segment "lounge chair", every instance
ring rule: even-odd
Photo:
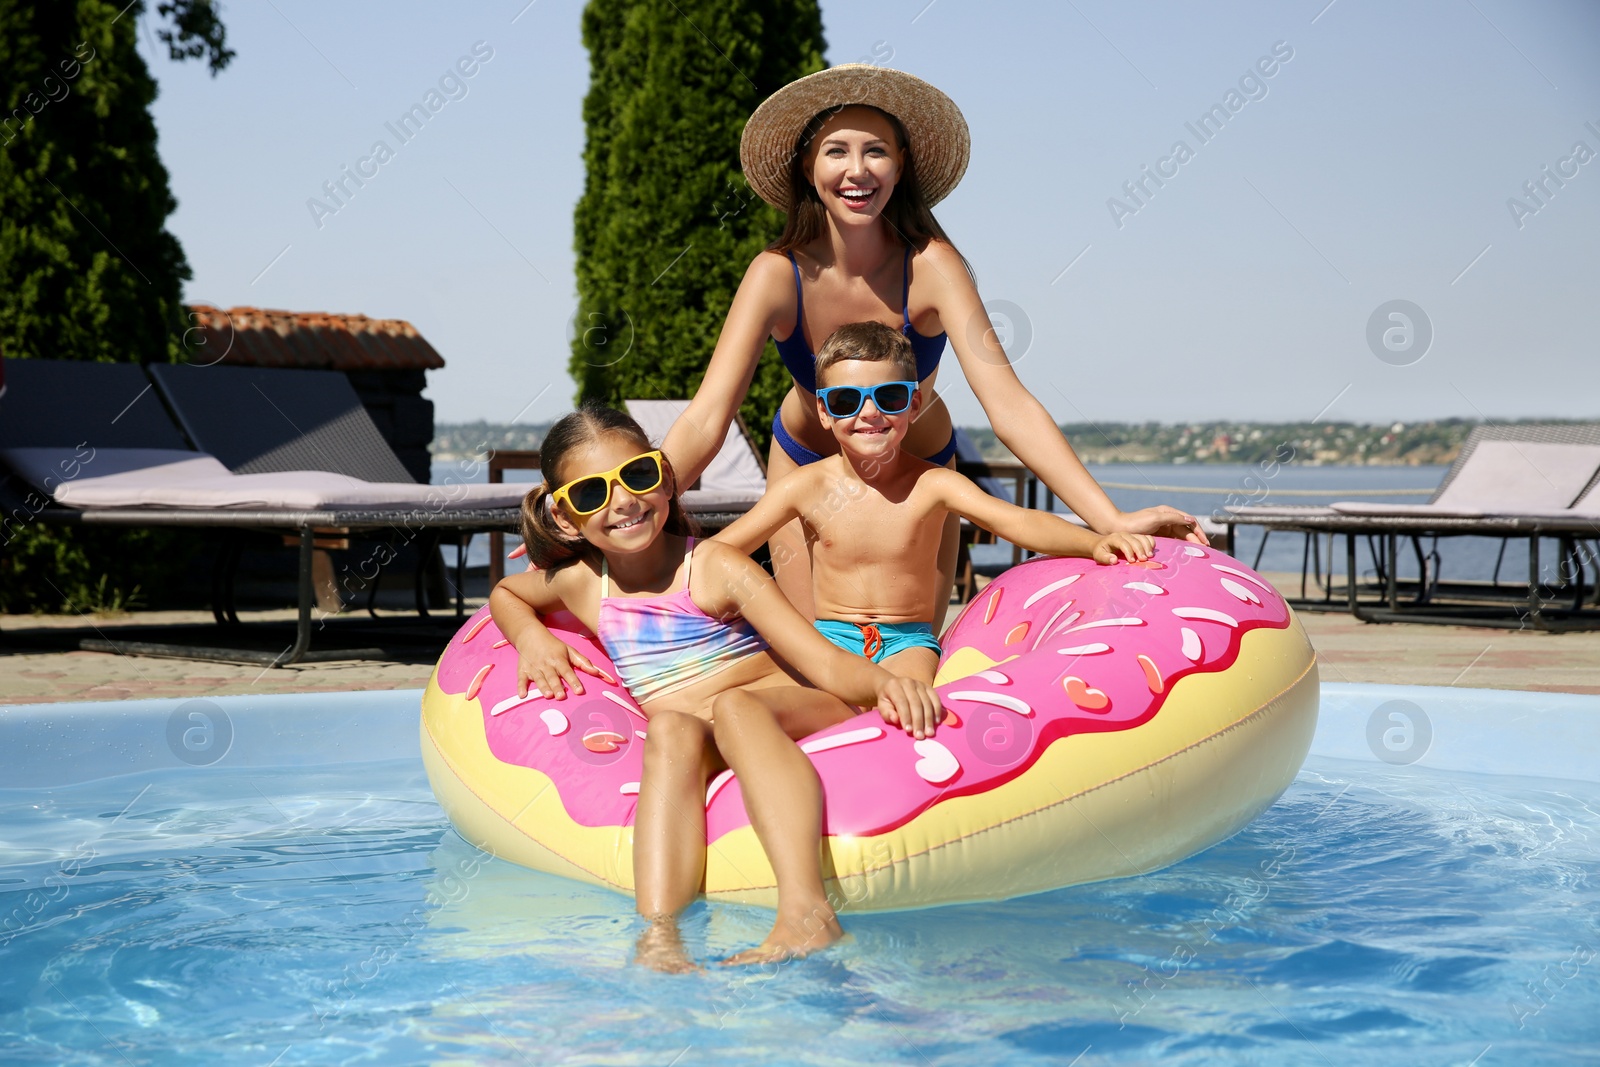
[[[382,531],[433,545],[444,532],[461,536],[515,524],[514,487],[422,485],[412,482],[359,406],[346,379],[337,372],[224,368],[164,367],[154,375],[172,388],[159,388],[137,365],[34,361],[8,362],[8,391],[0,405],[0,458],[9,469],[0,492],[12,520],[91,525],[205,528],[287,534],[299,540],[299,614],[294,644],[280,653],[148,643],[85,642],[84,648],[282,665],[307,659],[350,658],[351,652],[310,654],[313,554],[319,536]],[[228,549],[214,578],[214,610],[219,622],[237,622],[223,570],[237,559],[236,547]],[[248,473],[235,473],[212,453],[196,451],[161,403],[164,397],[184,413],[186,425]],[[398,475],[394,481],[366,481],[356,472]],[[276,375],[297,376],[285,390]],[[173,370],[211,376],[202,382]],[[303,457],[311,470],[292,468]]]
[[[1561,514],[1581,495],[1600,468],[1600,443],[1529,441],[1484,438],[1476,439],[1470,452],[1466,447],[1428,503],[1417,505],[1358,502],[1335,502],[1329,506],[1338,514],[1382,518],[1480,518],[1486,516],[1522,517],[1537,514]]]
[[[337,501],[339,506],[384,506],[377,488],[394,498],[387,506],[455,513],[461,510],[506,509],[501,526],[515,529],[522,494],[515,486],[451,481],[439,486],[415,483],[375,425],[344,373],[328,370],[178,365],[152,365],[151,377],[191,441],[237,472],[255,475],[289,472],[309,485],[337,485],[342,477],[348,494]],[[433,522],[413,529],[419,555],[430,559],[448,534],[456,534],[456,599],[459,612],[463,595],[466,538],[483,527],[453,528],[449,522]],[[427,616],[419,571],[416,599],[420,616]],[[327,472],[307,479],[305,471]]]
[[[1252,525],[1264,527],[1263,541],[1273,530],[1346,536],[1347,570],[1344,609],[1365,620],[1437,622],[1501,627],[1524,620],[1544,630],[1591,628],[1600,623],[1600,613],[1584,610],[1589,563],[1597,557],[1579,549],[1583,542],[1600,537],[1600,425],[1480,426],[1473,431],[1428,503],[1409,506],[1346,500],[1326,507],[1256,506],[1227,508],[1229,526]],[[1526,538],[1529,546],[1529,575],[1526,585],[1500,586],[1498,561],[1493,583],[1441,583],[1433,553],[1422,551],[1421,537],[1485,536],[1501,539],[1501,561],[1507,541]],[[1356,537],[1367,536],[1382,586],[1382,604],[1375,608],[1359,601],[1356,577]],[[1409,538],[1421,571],[1412,605],[1402,605],[1396,567],[1399,538]],[[1553,585],[1542,578],[1539,564],[1540,540],[1546,536],[1558,540],[1561,580]],[[1447,604],[1440,601],[1503,601],[1514,596],[1511,610],[1475,603]],[[1300,607],[1336,606],[1330,590],[1323,602],[1297,602]],[[1570,598],[1571,608],[1556,606]]]
[[[707,530],[721,529],[753,506],[766,490],[767,469],[755,449],[741,420],[736,418],[726,432],[722,444],[695,484],[686,488],[682,495],[683,507]],[[674,423],[688,406],[689,401],[674,399],[626,400],[626,410],[642,427],[653,444],[659,446]]]

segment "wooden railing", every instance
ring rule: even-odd
[[[510,469],[540,469],[540,452],[536,450],[497,450],[490,452],[488,460],[488,482],[497,484],[503,482],[503,471]],[[503,532],[496,530],[489,533],[489,583],[491,590],[505,575],[505,537]]]

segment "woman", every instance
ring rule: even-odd
[[[795,381],[774,419],[768,478],[777,479],[838,449],[817,418],[813,352],[839,325],[868,320],[892,322],[912,340],[926,403],[904,446],[933,463],[954,466],[955,440],[948,410],[932,391],[947,338],[1000,440],[1097,532],[1151,533],[1205,540],[1194,517],[1167,506],[1121,513],[1083,466],[1045,408],[1019,381],[991,326],[967,265],[929,210],[955,187],[967,165],[970,144],[966,121],[948,96],[914,76],[886,68],[852,64],[829,69],[789,83],[757,108],[742,134],[741,163],[752,189],[788,216],[783,235],[752,262],[737,291],[701,386],[662,446],[690,485],[713,456],[749,387],[767,339],[771,336]],[[779,585],[803,615],[814,616],[809,555],[798,520],[769,541]],[[931,617],[941,621],[952,589],[958,544],[958,519],[946,525]]]

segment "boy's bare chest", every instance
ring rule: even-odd
[[[819,563],[845,566],[876,561],[904,560],[924,552],[935,553],[942,533],[942,515],[938,515],[915,493],[903,501],[894,502],[874,492],[864,492],[835,501],[835,506],[815,509],[807,516],[807,532]]]

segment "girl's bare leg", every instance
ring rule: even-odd
[[[743,789],[746,810],[776,876],[779,900],[774,928],[760,946],[734,955],[724,962],[732,964],[786,959],[807,955],[835,942],[844,935],[822,884],[821,863],[822,794],[819,779],[809,759],[780,726],[779,710],[789,718],[825,718],[831,711],[840,721],[852,713],[843,702],[819,691],[781,687],[768,689],[730,691],[718,697],[713,705],[715,740],[723,756],[743,782],[760,785]]]
[[[682,945],[677,926],[677,915],[695,899],[703,882],[706,846],[704,795],[707,779],[720,768],[709,722],[691,715],[664,711],[650,717],[644,751],[644,764],[635,819],[633,852],[637,910],[650,923],[636,945],[636,962],[657,970],[676,973],[697,969]]]

